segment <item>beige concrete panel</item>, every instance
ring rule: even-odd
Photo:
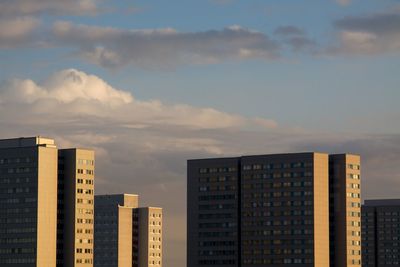
[[[126,207],[134,208],[138,208],[138,206],[139,196],[134,194],[124,194],[124,201],[123,205]]]
[[[133,231],[132,233],[133,226],[132,208],[118,207],[118,266],[128,267],[132,267],[132,237]]]
[[[38,197],[37,232],[37,267],[52,267],[56,266],[56,249],[57,215],[57,168],[58,156],[56,148],[38,147]]]
[[[329,243],[329,160],[327,154],[315,153],[314,156],[314,267],[329,267],[330,262]]]

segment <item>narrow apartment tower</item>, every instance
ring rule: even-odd
[[[139,208],[135,211],[138,215],[138,223],[137,227],[138,231],[138,263],[137,267],[162,267],[162,208],[154,207],[146,207],[142,208]]]
[[[57,197],[57,150],[54,140],[41,137],[31,137],[27,138],[20,138],[0,140],[0,201],[1,205],[0,218],[0,266],[5,267],[54,267],[56,263]]]
[[[59,170],[58,177],[58,214],[57,267],[64,267],[93,266],[94,226],[94,151],[85,149],[71,148],[73,149],[61,149],[58,153]]]
[[[293,265],[304,267],[322,267],[335,266],[339,267],[360,266],[359,240],[360,218],[359,157],[351,155],[332,155],[311,152],[300,153],[247,156],[232,158],[200,159],[188,161],[187,206],[188,217],[187,248],[187,265],[192,267],[203,266],[271,266],[275,267]],[[336,262],[332,256],[340,255]]]
[[[126,194],[118,194],[114,195],[95,195],[95,267],[150,267],[162,267],[162,209],[150,207],[138,208],[138,195]]]
[[[360,174],[360,159],[359,155],[341,154],[336,155],[330,155],[329,159],[330,163],[330,231],[331,235],[330,237],[331,267],[341,267],[345,266],[350,267],[361,266],[361,197]]]
[[[138,208],[138,195],[126,194],[119,194],[115,195],[99,195],[95,196],[95,266],[98,267],[115,267],[122,266],[131,267],[133,260],[133,240],[134,236],[133,227],[133,209]]]
[[[392,267],[400,265],[400,199],[381,199],[377,200],[366,200],[362,206],[362,267]]]

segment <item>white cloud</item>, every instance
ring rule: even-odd
[[[106,118],[120,123],[120,127],[133,128],[138,125],[142,128],[153,126],[175,125],[175,126],[199,129],[239,127],[260,128],[275,128],[276,124],[272,121],[259,118],[255,120],[232,114],[225,113],[211,108],[199,108],[184,104],[166,105],[157,100],[143,101],[135,100],[131,93],[113,88],[99,77],[73,69],[69,69],[55,73],[40,83],[30,80],[11,80],[4,83],[0,91],[0,102],[4,105],[29,105],[37,114],[50,113],[55,117],[62,116],[66,111],[70,114],[81,115],[89,114],[98,118]]]
[[[0,95],[1,102],[33,103],[42,100],[55,100],[64,104],[73,102],[78,100],[95,101],[103,105],[115,106],[132,102],[133,98],[130,93],[121,91],[113,88],[98,77],[81,72],[73,69],[69,69],[57,73],[48,78],[44,83],[38,84],[31,80],[13,80],[6,83]]]
[[[125,30],[115,28],[78,25],[67,22],[56,22],[53,28],[53,35],[59,45],[65,45],[77,48],[82,56],[93,63],[106,67],[118,67],[130,64],[141,67],[152,68],[163,68],[174,67],[184,64],[210,64],[228,60],[259,59],[268,60],[278,58],[280,50],[279,44],[272,40],[265,34],[235,25],[221,30],[213,30],[201,32],[179,32],[172,28],[159,29]]]

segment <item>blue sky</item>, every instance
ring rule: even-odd
[[[96,152],[96,193],[139,193],[144,204],[164,206],[166,231],[164,266],[185,267],[185,221],[186,159],[192,158],[303,151],[321,151],[331,153],[351,152],[361,155],[363,172],[363,198],[398,197],[400,193],[400,104],[400,0],[306,0],[246,0],[159,1],[57,0],[2,0],[0,6],[0,137],[5,138],[17,136],[43,135],[55,138],[59,147],[92,147]]]
[[[398,53],[371,55],[312,55],[308,53],[294,53],[288,49],[282,49],[282,58],[270,61],[254,58],[247,60],[227,60],[216,64],[194,65],[188,64],[166,68],[143,68],[131,64],[127,66],[110,69],[86,62],[76,55],[76,48],[57,46],[43,48],[20,46],[16,49],[8,48],[0,51],[1,63],[0,79],[20,78],[43,79],[55,71],[72,67],[101,77],[115,87],[130,91],[139,99],[159,99],[167,103],[184,103],[199,106],[208,106],[229,112],[271,118],[285,125],[291,125],[325,131],[337,130],[347,132],[397,132],[400,126],[388,121],[386,125],[381,119],[394,117],[399,112],[396,101],[400,96],[398,71],[400,67]],[[322,46],[335,45],[338,31],[334,26],[335,21],[350,16],[360,17],[378,13],[384,13],[399,7],[398,1],[354,1],[345,6],[333,1],[247,1],[210,0],[206,1],[114,1],[112,5],[105,0],[98,4],[99,11],[95,14],[72,15],[66,12],[62,16],[43,13],[39,17],[42,21],[41,32],[57,21],[67,21],[78,24],[125,29],[152,29],[173,28],[180,32],[203,32],[211,30],[219,30],[234,25],[258,31],[274,38],[274,31],[277,27],[292,25],[305,31],[310,39]],[[376,124],[360,125],[356,121],[365,121],[366,117],[381,121]],[[43,33],[38,33],[43,40],[53,38]],[[285,106],[283,110],[279,100],[284,98]]]

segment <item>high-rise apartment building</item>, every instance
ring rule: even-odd
[[[57,267],[66,267],[93,266],[94,237],[94,151],[85,149],[71,148],[73,149],[61,149],[58,153],[58,204],[57,261]]]
[[[383,199],[379,200],[366,200],[362,206],[362,267],[392,267],[400,265],[400,199]]]
[[[93,237],[94,205],[93,201],[94,193],[94,151],[82,149],[66,149],[58,150],[53,139],[38,137],[30,137],[0,140],[0,200],[1,204],[0,217],[0,266],[21,266],[52,267],[57,266],[64,267],[93,266]]]
[[[352,266],[361,266],[361,196],[360,173],[360,157],[356,155],[341,154],[339,155],[330,155],[329,159],[330,181],[330,222],[331,267]]]
[[[105,266],[110,267],[162,267],[162,208],[147,207],[138,208],[138,196],[129,194],[119,194],[115,195],[95,195],[95,267]]]
[[[137,250],[138,257],[138,264],[132,267],[162,267],[162,208],[154,207],[144,207],[136,209],[135,213],[137,214],[137,223],[136,227],[137,231],[137,238],[136,236],[138,251]]]
[[[37,137],[0,140],[0,201],[1,205],[0,214],[0,266],[4,267],[19,266],[54,267],[56,263],[57,192],[57,149],[52,139]]]
[[[99,195],[95,196],[95,266],[98,267],[105,266],[109,267],[116,266],[132,266],[133,258],[133,238],[134,234],[133,229],[133,209],[138,207],[138,196],[129,194],[119,194],[117,195]]]
[[[360,226],[356,216],[360,217],[360,206],[347,206],[359,202],[359,187],[349,188],[355,184],[359,184],[358,179],[350,178],[350,174],[359,175],[359,157],[350,155],[331,155],[320,153],[295,153],[227,158],[188,160],[188,228],[187,265],[192,267],[203,266],[284,266],[288,265],[324,267],[333,266],[341,267],[361,265],[352,251],[359,256],[360,246],[355,243],[359,237]],[[331,260],[330,255],[344,255],[346,263]],[[336,223],[339,225],[330,236],[331,226]],[[331,188],[344,188],[344,195]],[[345,242],[337,236],[345,236]],[[347,201],[345,205],[341,205],[343,201]],[[349,252],[353,257],[348,257]]]

